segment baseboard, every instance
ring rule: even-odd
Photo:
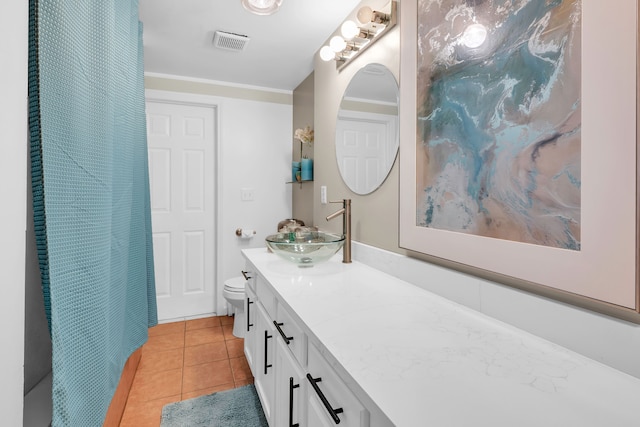
[[[133,353],[131,355],[125,364],[118,386],[115,392],[106,415],[103,427],[118,427],[120,423],[126,404],[130,389],[133,382],[136,371],[142,355],[142,349],[140,348]]]

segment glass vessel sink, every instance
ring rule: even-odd
[[[268,247],[278,256],[301,267],[311,267],[316,264],[326,261],[330,258],[343,247],[345,240],[344,235],[333,234],[319,231],[306,231],[308,232],[284,233],[279,233],[268,236],[265,240]]]

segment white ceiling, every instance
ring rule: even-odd
[[[361,0],[283,0],[281,9],[273,15],[265,16],[254,15],[244,9],[239,0],[139,0],[139,15],[144,27],[144,60],[146,72],[158,73],[285,90],[289,91],[294,89],[312,72],[314,55],[328,38],[357,7]],[[238,52],[219,49],[213,46],[213,37],[216,30],[250,36],[250,40],[245,50]],[[377,6],[380,2],[363,0],[363,4]]]

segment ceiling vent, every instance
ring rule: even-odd
[[[243,51],[249,43],[250,39],[248,36],[244,35],[221,31],[215,31],[214,36],[213,43],[215,47],[222,49],[234,51]]]

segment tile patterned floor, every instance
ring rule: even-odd
[[[119,427],[158,427],[163,406],[169,403],[234,388],[253,383],[253,378],[243,351],[243,340],[232,335],[233,317],[220,316],[158,325],[149,329],[149,341],[143,346],[141,359],[132,385],[121,422]]]

